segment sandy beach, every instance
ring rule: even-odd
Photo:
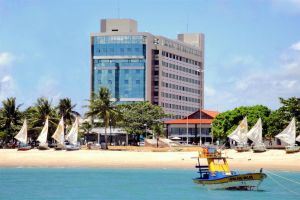
[[[40,151],[36,149],[22,152],[15,149],[0,149],[0,167],[83,167],[106,168],[170,168],[193,169],[197,161],[197,151],[179,152],[154,152],[132,151],[94,150],[64,151],[56,151],[52,150]],[[300,153],[290,154],[286,154],[284,150],[270,150],[264,153],[255,154],[251,152],[237,153],[233,150],[225,150],[223,155],[230,157],[228,161],[232,169],[247,170],[258,170],[261,168],[268,170],[277,170],[300,171]]]

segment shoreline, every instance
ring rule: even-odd
[[[102,169],[109,168],[117,169],[122,168],[131,169],[179,169],[196,170],[195,166],[197,162],[197,151],[163,152],[136,151],[92,150],[66,151],[54,151],[53,149],[42,151],[35,149],[27,151],[18,151],[15,149],[0,149],[0,168],[104,168]],[[224,156],[234,159],[228,159],[229,167],[233,170],[257,171],[261,169],[273,171],[289,171],[300,172],[300,152],[293,154],[287,154],[282,150],[272,150],[262,153],[256,154],[249,152],[238,153],[233,150],[224,150]],[[200,162],[206,163],[206,159],[201,159]]]

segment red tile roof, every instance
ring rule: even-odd
[[[219,114],[221,114],[219,112],[215,111],[211,111],[202,109],[201,111],[206,114],[212,117],[213,118],[214,118]]]
[[[191,124],[211,124],[213,120],[211,119],[173,119],[175,120],[170,120],[163,122],[166,124],[188,124],[186,123]]]

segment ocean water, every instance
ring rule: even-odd
[[[89,169],[67,168],[0,168],[0,200],[58,200],[74,200],[78,199],[89,200],[177,200],[198,200],[203,199],[208,200],[212,199],[231,200],[251,199],[260,200],[293,200],[300,200],[300,186],[295,183],[291,183],[282,179],[278,179],[274,176],[269,177],[262,183],[260,191],[210,191],[202,188],[198,185],[193,183],[192,180],[197,175],[196,171],[189,170],[151,169]],[[275,173],[298,182],[300,181],[300,173],[290,172],[273,172]]]

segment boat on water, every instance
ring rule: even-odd
[[[78,150],[80,149],[80,145],[78,143],[78,139],[79,123],[79,119],[80,118],[76,117],[75,121],[72,126],[71,130],[69,132],[66,137],[66,140],[70,143],[64,147],[67,149],[65,150],[70,151]]]
[[[27,120],[25,119],[23,123],[23,125],[21,129],[18,134],[13,138],[17,139],[20,143],[19,147],[18,145],[18,150],[21,151],[26,151],[31,149],[31,147],[32,146],[28,145],[27,140]]]
[[[52,137],[57,143],[55,148],[54,146],[55,150],[63,150],[65,149],[64,136],[64,122],[63,117],[62,117],[58,125],[56,130],[52,136]]]
[[[247,142],[248,138],[247,137],[248,128],[247,117],[245,117],[238,126],[228,137],[236,142],[237,142],[237,146],[235,148],[237,152],[242,152],[249,151],[250,149],[250,147]]]
[[[198,163],[195,167],[198,169],[199,177],[193,179],[194,182],[208,189],[239,190],[258,190],[261,183],[268,176],[262,172],[261,168],[259,172],[245,173],[239,173],[235,171],[231,171],[227,162],[227,158],[222,156],[221,152],[216,149],[217,148],[211,147],[203,148],[199,151],[198,159]],[[204,158],[207,159],[207,165],[205,162],[204,166],[200,160]]]
[[[47,150],[49,149],[47,140],[48,132],[48,117],[47,117],[43,128],[38,138],[37,137],[37,141],[39,141],[39,144],[38,149],[41,150]]]
[[[289,124],[282,132],[275,136],[275,137],[279,139],[287,144],[288,144],[285,148],[286,153],[292,153],[299,152],[300,147],[296,144],[296,140],[298,141],[300,140],[300,136],[299,135],[296,139],[296,121],[294,116]]]
[[[262,122],[260,117],[256,123],[247,134],[248,139],[250,139],[253,143],[253,152],[257,153],[264,152],[266,151],[266,147],[262,140]]]

